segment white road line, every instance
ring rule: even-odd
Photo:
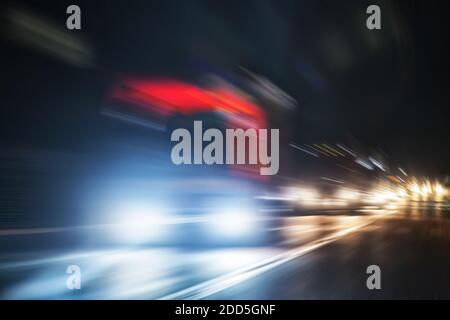
[[[184,299],[189,300],[203,299],[214,294],[241,283],[278,266],[299,257],[328,244],[343,238],[351,233],[356,231],[374,222],[377,218],[362,224],[341,230],[330,235],[307,244],[293,249],[288,250],[280,254],[258,262],[252,265],[241,268],[232,272],[187,288],[171,294],[158,298],[161,300],[171,300],[173,299],[180,300]]]

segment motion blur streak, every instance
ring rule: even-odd
[[[241,1],[184,1],[180,0],[76,1],[81,14],[78,28],[70,28],[67,2],[12,0],[0,6],[1,71],[0,136],[0,298],[5,299],[360,299],[450,298],[450,197],[448,107],[448,51],[445,39],[450,1],[377,1],[382,11],[382,30],[367,29],[367,4],[357,0]],[[254,139],[269,161],[273,155],[279,160],[276,175],[261,176],[261,161],[251,166],[252,132],[269,132],[277,128],[277,136]],[[242,147],[227,164],[200,164],[207,154],[218,159],[227,132],[247,132],[247,138],[237,138],[236,147]],[[382,268],[382,290],[368,290],[366,267],[375,264]],[[194,160],[194,165],[177,165],[170,155],[184,142],[170,139],[177,128],[186,138],[186,146],[178,149],[180,158]],[[66,287],[68,267],[74,265],[81,271],[81,289]]]
[[[336,232],[330,235],[294,249],[289,250],[278,255],[273,256],[268,259],[260,261],[253,265],[240,269],[236,270],[229,274],[199,284],[161,298],[162,300],[173,299],[203,299],[228,288],[239,284],[251,278],[268,271],[284,263],[286,263],[303,255],[330,243],[338,240],[363,227],[373,222],[373,220],[356,223],[350,227],[343,228]]]
[[[65,284],[63,276],[57,277],[53,272],[69,264],[77,264],[83,269],[83,282],[86,287],[85,291],[79,293],[78,298],[87,299],[123,298],[140,299],[154,298],[173,299],[191,299],[204,298],[228,288],[239,285],[243,282],[332,242],[337,241],[354,232],[371,224],[378,219],[385,217],[393,211],[371,210],[363,216],[318,216],[290,218],[281,229],[286,236],[286,248],[228,248],[209,250],[181,250],[173,248],[164,249],[126,248],[119,250],[87,251],[61,255],[55,254],[46,258],[29,259],[30,255],[17,255],[15,259],[20,261],[12,263],[1,263],[0,269],[9,274],[19,276],[23,273],[32,275],[32,277],[3,291],[2,297],[9,299],[66,299],[73,298],[73,293],[64,289]],[[160,293],[167,293],[163,297]]]
[[[16,9],[10,9],[6,17],[9,24],[9,28],[10,32],[9,37],[22,44],[30,47],[38,51],[56,58],[73,65],[81,67],[93,67],[93,53],[88,44],[77,36],[65,32],[64,28],[57,26],[56,22],[51,22],[30,12]]]

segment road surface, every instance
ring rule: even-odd
[[[407,205],[387,207],[383,209],[369,209],[356,212],[330,211],[317,212],[313,215],[284,217],[280,227],[285,239],[283,243],[269,247],[188,249],[171,247],[110,248],[106,249],[73,249],[67,250],[52,248],[29,251],[23,250],[3,252],[0,257],[0,298],[5,299],[367,299],[450,299],[450,211],[447,203],[415,202]],[[11,244],[24,242],[39,242],[45,232],[23,235],[0,234],[0,242]],[[378,265],[381,270],[381,290],[368,290],[366,284],[367,275],[366,270],[369,265]],[[78,265],[81,271],[81,290],[69,290],[66,285],[67,277],[66,270],[69,265]]]

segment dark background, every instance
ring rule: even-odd
[[[390,158],[418,174],[440,175],[448,172],[449,165],[447,111],[448,32],[446,28],[449,4],[444,1],[153,1],[76,1],[82,11],[82,31],[65,31],[77,34],[92,47],[94,65],[88,68],[80,68],[65,63],[10,40],[6,19],[2,19],[1,80],[1,144],[8,147],[38,147],[75,150],[82,148],[96,135],[99,109],[107,89],[118,75],[127,74],[146,75],[169,75],[195,79],[195,74],[212,66],[220,70],[235,70],[239,65],[265,76],[296,99],[298,104],[295,114],[286,125],[292,128],[292,140],[300,143],[337,142],[350,136],[368,148],[377,148],[384,151]],[[17,1],[4,4],[4,8],[21,7],[48,19],[64,29],[68,1]],[[366,9],[369,4],[379,4],[382,11],[382,30],[370,31],[365,28]]]

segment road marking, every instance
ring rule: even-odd
[[[374,217],[374,219],[368,222],[338,231],[330,235],[317,240],[305,245],[292,249],[286,251],[282,253],[261,261],[249,266],[244,267],[219,277],[202,282],[198,284],[168,295],[158,298],[161,300],[184,300],[193,300],[202,299],[248,280],[274,268],[328,244],[343,238],[348,235],[374,222],[379,217]]]

